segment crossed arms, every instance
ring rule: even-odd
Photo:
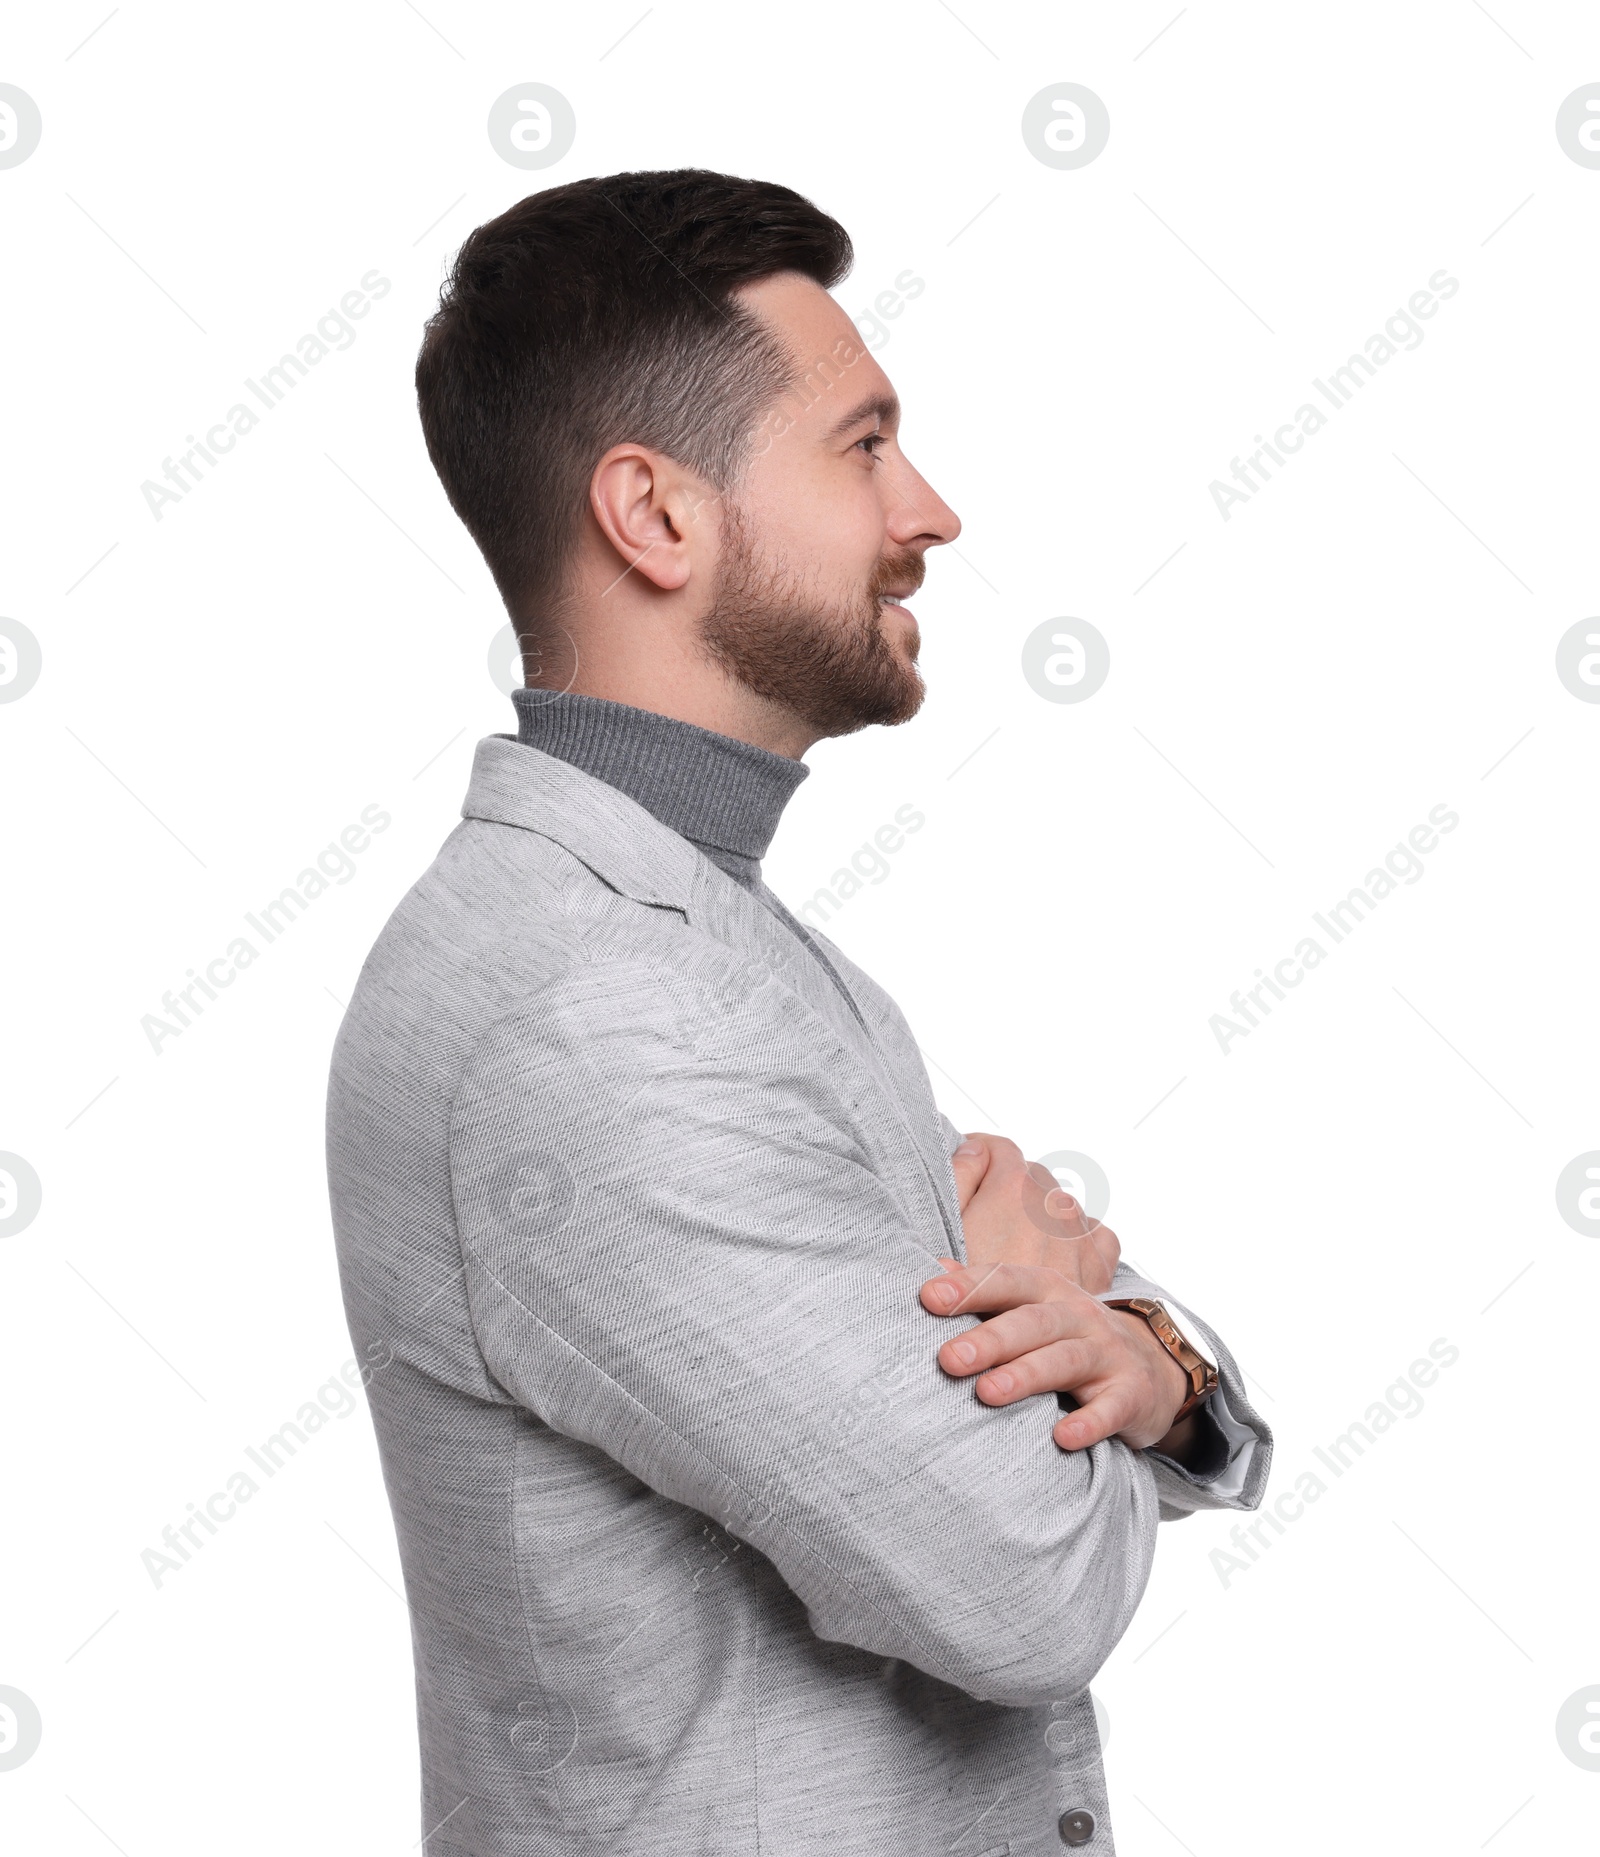
[[[939,1350],[940,1365],[957,1375],[980,1375],[974,1389],[987,1403],[1006,1403],[1042,1392],[1066,1392],[1080,1402],[1081,1409],[1056,1423],[1053,1436],[1063,1449],[1081,1449],[1113,1434],[1135,1448],[1154,1447],[1191,1469],[1204,1459],[1198,1412],[1172,1423],[1188,1392],[1186,1377],[1143,1319],[1104,1305],[1121,1255],[1117,1235],[1057,1186],[1040,1163],[1026,1163],[1015,1143],[996,1136],[966,1137],[952,1154],[968,1257],[965,1267],[945,1258],[946,1275],[922,1286],[923,1305],[942,1315],[999,1311],[977,1331],[946,1342]]]
[[[906,1661],[983,1699],[1025,1707],[1075,1694],[1099,1669],[1129,1623],[1148,1579],[1158,1518],[1205,1507],[1256,1507],[1270,1452],[1258,1449],[1241,1493],[1222,1497],[1176,1462],[1115,1435],[1129,1429],[1179,1452],[1165,1425],[1182,1396],[1124,1317],[1102,1309],[1103,1335],[1055,1332],[1096,1298],[1062,1271],[1050,1297],[1004,1305],[989,1323],[974,1320],[987,1301],[1041,1287],[1015,1261],[938,1270],[932,1241],[886,1184],[854,1106],[851,1077],[820,1067],[803,1033],[720,1031],[726,1003],[691,972],[666,976],[654,961],[576,964],[484,1036],[453,1095],[450,1141],[452,1189],[474,1329],[488,1367],[509,1395],[555,1429],[594,1444],[660,1494],[700,1511],[765,1554],[804,1605],[817,1635]],[[1087,1397],[1073,1415],[1029,1390],[987,1401],[939,1350],[989,1330],[1015,1372],[1051,1374]],[[1173,1305],[1216,1358],[1235,1419],[1258,1426],[1229,1351],[1183,1306]],[[971,1155],[965,1220],[984,1231],[1010,1162],[1003,1152],[986,1199]],[[962,1295],[955,1315],[936,1315],[928,1299],[942,1273]],[[1118,1293],[1164,1295],[1114,1260]],[[1047,1331],[1077,1357],[1034,1358]],[[1105,1429],[1057,1442],[1056,1425]]]

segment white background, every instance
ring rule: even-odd
[[[388,1508],[364,1408],[332,1424],[159,1587],[140,1560],[348,1359],[322,1171],[322,1100],[331,1041],[366,948],[457,818],[475,740],[515,725],[485,661],[504,614],[426,461],[410,369],[449,256],[469,228],[544,184],[632,167],[707,166],[785,181],[843,219],[858,255],[838,298],[854,314],[908,267],[926,282],[876,352],[906,402],[905,447],[965,521],[917,599],[929,699],[913,724],[819,745],[766,869],[796,908],[908,801],[927,821],[828,928],[904,1005],[951,1119],[1099,1161],[1127,1256],[1214,1322],[1246,1366],[1278,1442],[1270,1504],[1440,1336],[1460,1350],[1425,1399],[1238,1572],[1218,1572],[1232,1517],[1164,1527],[1147,1601],[1096,1686],[1123,1855],[1593,1850],[1600,1783],[1557,1746],[1557,1709],[1600,1677],[1594,1582],[1593,1312],[1600,1248],[1557,1212],[1557,1174],[1600,1142],[1594,1084],[1594,774],[1600,713],[1557,679],[1556,641],[1595,611],[1597,171],[1557,145],[1558,104],[1600,76],[1600,16],[1578,4],[1107,7],[609,5],[372,4],[166,5],[18,9],[0,63],[43,113],[38,151],[0,176],[6,397],[0,609],[40,639],[43,676],[0,716],[6,892],[0,1145],[38,1170],[43,1210],[0,1244],[6,1511],[0,1679],[40,1708],[40,1751],[0,1779],[0,1834],[16,1852],[410,1851],[419,1837],[410,1643]],[[394,824],[202,1018],[154,1053],[140,1022],[373,802]],[[1207,1023],[1441,803],[1461,823],[1300,988],[1224,1055]],[[270,416],[158,522],[140,489],[373,268],[393,288]],[[1208,489],[1443,267],[1461,288],[1272,481],[1223,520]],[[542,174],[508,166],[485,134],[492,101],[534,80],[572,101],[576,145]],[[1067,79],[1105,99],[1112,136],[1091,166],[1054,170],[1023,144],[1024,104]],[[1111,676],[1087,702],[1044,701],[1021,675],[1027,635],[1070,614],[1110,641]]]

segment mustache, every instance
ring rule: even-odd
[[[869,595],[876,600],[893,588],[904,587],[913,593],[922,585],[926,572],[926,559],[920,552],[909,551],[882,558],[869,579],[868,587]]]

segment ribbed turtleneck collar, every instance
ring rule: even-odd
[[[787,803],[811,770],[802,762],[668,716],[590,695],[520,688],[511,693],[519,721],[518,741],[564,760],[625,793],[665,825],[693,843],[736,880],[752,888]]]

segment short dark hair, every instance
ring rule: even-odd
[[[754,314],[730,299],[739,287],[781,271],[797,271],[828,289],[849,271],[853,248],[843,227],[799,194],[780,185],[696,169],[626,173],[576,181],[532,195],[474,231],[461,247],[427,327],[415,372],[426,447],[452,505],[480,548],[520,635],[534,641],[549,629],[586,506],[593,465],[614,445],[633,441],[663,452],[700,473],[720,492],[736,480],[759,415],[786,386],[791,362]]]

